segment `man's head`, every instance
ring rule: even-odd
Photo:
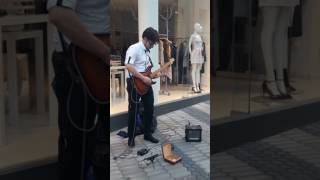
[[[147,49],[149,49],[153,48],[153,46],[159,42],[159,35],[158,31],[152,28],[153,27],[149,27],[145,29],[142,35],[143,41],[144,44]]]

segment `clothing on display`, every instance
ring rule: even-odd
[[[203,42],[203,46],[202,55],[204,59],[204,62],[206,62],[206,55],[205,42]],[[200,73],[204,73],[205,72],[205,68],[204,67],[205,63],[203,63],[202,66]]]
[[[187,40],[183,40],[179,45],[177,51],[176,61],[178,68],[178,84],[188,84],[190,81],[189,71],[190,67],[189,59],[190,59],[189,55],[188,48]]]
[[[164,44],[163,46],[163,41],[160,40],[159,43],[159,64],[164,64],[164,46],[163,48]]]
[[[189,84],[191,80],[190,73],[191,64],[190,59],[190,55],[188,51],[188,43],[187,38],[177,38],[175,42],[169,40],[165,38],[161,38],[159,44],[159,64],[163,65],[164,64],[169,61],[170,58],[174,58],[175,60],[174,62],[168,70],[163,73],[164,74],[171,80],[171,83],[178,84]],[[201,62],[205,62],[206,60],[205,43],[201,41],[201,44],[195,45],[201,48],[199,48],[199,53],[198,57],[201,57]],[[201,73],[204,73],[204,64],[202,64],[201,71]],[[180,42],[178,46],[174,45],[178,42]],[[174,39],[176,38],[171,38]]]
[[[161,66],[168,62],[170,62],[169,61],[171,57],[171,46],[172,42],[165,38],[162,38],[161,37],[159,45],[160,43],[159,49],[160,47],[159,56],[160,56],[159,63]],[[164,75],[171,80],[172,80],[172,68],[170,65],[169,67],[161,73]]]
[[[167,39],[161,39],[159,40],[163,41],[164,55],[164,63],[170,62],[169,61],[169,60],[171,57],[171,46],[172,42]]]
[[[302,14],[302,7],[301,3],[295,7],[294,10],[292,25],[289,28],[289,37],[297,37],[302,36],[303,31],[302,24],[302,19],[303,21]]]
[[[176,48],[175,43],[172,43],[171,46],[171,58],[172,56],[175,60],[171,66],[172,68],[172,81],[170,81],[174,84],[178,84],[178,72],[179,70],[177,64],[177,46]]]
[[[189,67],[189,63],[190,55],[188,51],[188,46],[187,41],[184,41],[180,44],[179,49],[179,55],[178,53],[179,58],[182,63],[182,67],[185,68]]]
[[[197,63],[200,64],[204,63],[203,50],[203,42],[201,36],[198,34],[193,34],[191,37],[192,46],[191,50],[192,49],[190,57],[191,64]]]

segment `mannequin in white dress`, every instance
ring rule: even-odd
[[[266,71],[265,77],[265,81],[263,83],[263,92],[268,94],[271,99],[287,99],[291,98],[287,88],[284,82],[284,72],[287,73],[286,70],[288,66],[288,27],[291,25],[293,17],[294,7],[299,4],[299,0],[259,0],[259,7],[262,14],[263,21],[262,25],[261,38],[261,45],[263,53]]]
[[[200,93],[201,92],[200,87],[200,72],[202,65],[204,61],[204,57],[202,53],[203,49],[203,42],[201,37],[199,33],[203,32],[202,31],[202,27],[199,23],[195,23],[194,26],[194,32],[191,36],[189,40],[189,47],[190,59],[192,68],[191,72],[192,82],[193,82],[192,91],[196,93]]]

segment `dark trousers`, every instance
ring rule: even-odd
[[[109,110],[109,105],[98,105],[91,99],[80,83],[75,82],[67,69],[67,57],[62,53],[53,52],[52,62],[54,67],[55,75],[52,85],[53,88],[58,101],[58,122],[59,130],[58,149],[59,171],[60,180],[66,180],[75,179],[79,180],[86,175],[87,170],[89,166],[93,167],[95,175],[97,180],[107,179],[107,169],[108,139],[107,137],[108,127],[107,119]],[[91,129],[89,128],[94,127],[92,131],[88,132],[84,132],[78,129]],[[98,112],[98,122],[95,127],[94,120],[97,114]]]
[[[148,91],[145,95],[140,96],[137,92],[134,86],[133,82],[131,78],[127,78],[127,82],[128,102],[129,102],[128,109],[129,118],[128,119],[128,133],[129,139],[133,139],[134,137],[136,122],[136,117],[138,110],[138,104],[140,99],[140,97],[143,104],[144,110],[143,115],[144,121],[144,135],[149,135],[151,134],[150,129],[154,111],[154,101],[153,90],[151,86]]]

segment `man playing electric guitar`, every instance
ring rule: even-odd
[[[145,29],[142,35],[142,41],[132,45],[127,49],[126,55],[125,64],[129,72],[129,76],[127,79],[127,86],[129,106],[128,109],[129,116],[128,129],[128,146],[133,147],[135,144],[134,140],[135,136],[136,117],[138,109],[138,104],[141,100],[143,104],[144,108],[144,112],[143,116],[144,120],[144,139],[149,141],[153,143],[158,143],[159,141],[151,135],[150,128],[154,111],[154,98],[152,86],[151,86],[153,82],[151,78],[142,74],[142,72],[145,72],[151,69],[153,65],[149,55],[150,50],[155,44],[159,42],[159,36],[158,31],[150,27]],[[134,84],[134,78],[140,79],[146,86],[150,86],[145,94],[140,94],[138,93]],[[156,78],[160,76],[160,72],[159,72],[152,78]]]

